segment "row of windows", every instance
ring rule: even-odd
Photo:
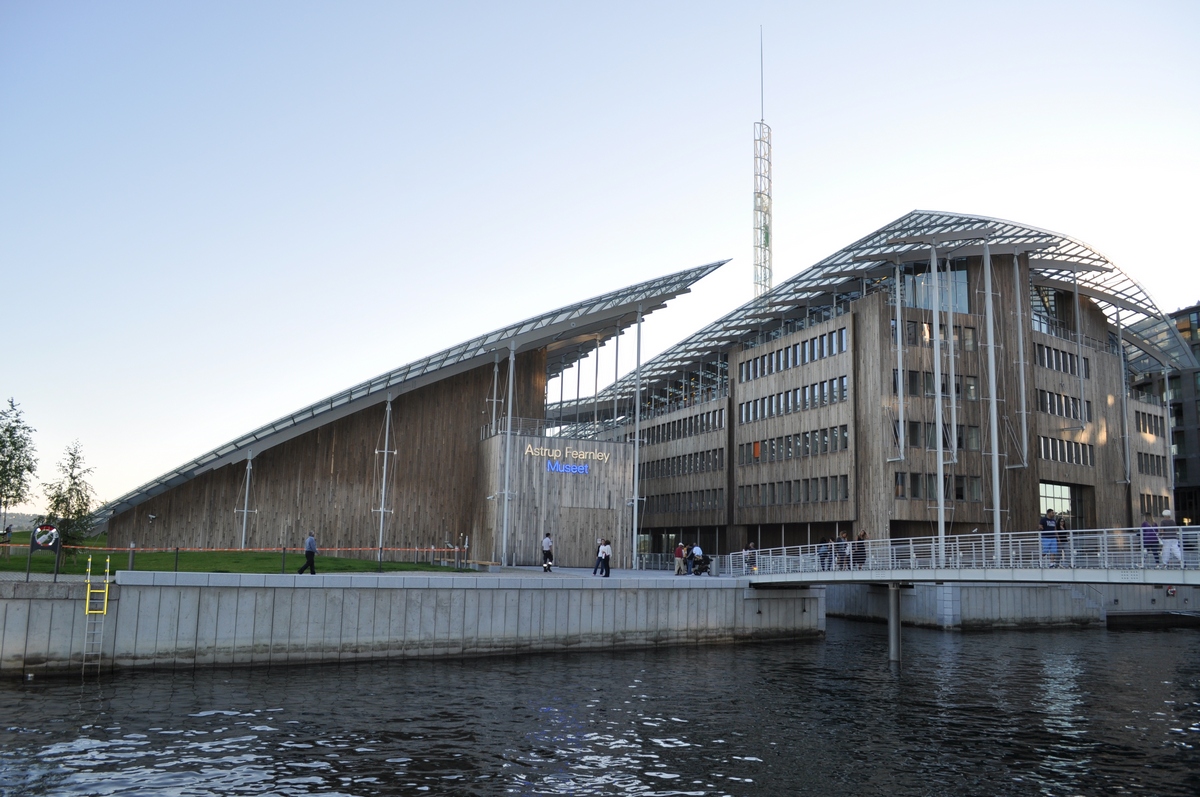
[[[705,490],[700,490],[650,496],[646,497],[646,513],[659,513],[724,509],[724,487]]]
[[[1075,354],[1040,344],[1036,344],[1035,353],[1036,363],[1043,367],[1077,376],[1080,372],[1079,358]],[[1082,371],[1084,378],[1090,378],[1090,360],[1086,357],[1082,357]]]
[[[1078,398],[1050,392],[1038,389],[1038,407],[1041,412],[1072,419],[1080,420],[1080,402]],[[1092,402],[1085,401],[1084,405],[1085,422],[1092,422]]]
[[[1138,432],[1162,437],[1165,433],[1165,423],[1164,419],[1161,415],[1135,411],[1135,425]]]
[[[738,404],[738,413],[739,423],[744,424],[771,417],[802,411],[848,400],[848,377],[840,376],[814,384]]]
[[[739,507],[767,506],[791,504],[845,501],[849,499],[848,478],[847,474],[753,485],[739,486],[737,496]]]
[[[1167,496],[1147,494],[1140,494],[1142,515],[1149,514],[1155,519],[1160,518],[1163,511],[1170,508],[1170,503]]]
[[[1137,452],[1137,467],[1140,474],[1164,477],[1166,474],[1167,462],[1165,456],[1160,456],[1147,453]]]
[[[937,449],[936,431],[936,424],[917,421],[906,421],[906,440],[908,447],[916,448]],[[979,426],[957,424],[954,447],[960,450],[980,451],[981,447],[981,431]],[[943,449],[947,450],[951,449],[950,428],[949,424],[943,424]],[[899,446],[899,421],[893,421],[893,446]]]
[[[849,449],[848,425],[842,425],[738,445],[738,465],[746,465],[821,455]]]
[[[739,366],[739,382],[745,382],[842,353],[847,350],[847,337],[845,327],[743,361]]]
[[[905,343],[909,346],[933,346],[933,327],[931,322],[921,322],[909,320],[905,322]],[[956,325],[953,327],[954,337],[954,347],[970,352],[976,351],[978,347],[976,331],[975,327],[963,327]],[[942,342],[947,342],[947,327],[942,322],[938,327]],[[890,321],[891,340],[895,342],[895,318]]]
[[[715,409],[687,417],[649,427],[645,431],[645,440],[648,445],[656,444],[722,429],[725,425],[724,409]]]
[[[894,497],[898,499],[929,500],[937,500],[937,474],[896,472],[894,484]],[[943,495],[946,500],[982,502],[981,478],[977,476],[956,476],[944,475],[943,480]]]
[[[1039,456],[1046,460],[1089,466],[1095,466],[1094,453],[1094,446],[1056,438],[1039,436]]]
[[[935,391],[934,387],[935,381],[933,372],[922,372],[909,369],[906,373],[906,391],[908,396],[935,396]],[[955,398],[960,399],[965,398],[973,401],[979,399],[978,377],[967,375],[955,375]],[[941,376],[941,396],[949,396],[949,375],[944,372]],[[893,395],[896,395],[899,388],[898,371],[893,368]]]
[[[714,471],[724,469],[724,448],[720,448],[643,462],[640,467],[640,478],[645,479],[662,478]]]

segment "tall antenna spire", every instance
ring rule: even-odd
[[[760,24],[760,121],[765,120],[765,98],[764,75],[763,42],[763,34],[762,27]]]
[[[760,122],[755,124],[754,159],[754,281],[755,299],[760,298],[770,291],[772,287],[771,229],[772,214],[771,185],[772,181],[771,148],[771,129],[765,122],[765,99],[762,36],[762,28],[760,25]]]

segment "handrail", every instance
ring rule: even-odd
[[[735,575],[757,575],[838,571],[965,570],[1072,568],[1077,569],[1175,570],[1200,568],[1200,527],[1177,527],[1155,530],[1159,546],[1147,545],[1141,528],[1061,531],[1049,536],[1036,531],[1000,534],[998,551],[995,537],[990,533],[947,536],[940,566],[936,537],[926,537],[846,541],[737,552],[729,555],[729,572]],[[1163,534],[1177,533],[1177,546]]]

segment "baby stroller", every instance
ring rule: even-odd
[[[694,559],[693,568],[693,575],[709,574],[711,561],[710,556],[704,555]]]

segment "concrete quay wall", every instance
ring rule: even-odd
[[[951,630],[1071,626],[1105,628],[1109,613],[1128,613],[1140,616],[1200,610],[1200,589],[1188,586],[1177,586],[1171,596],[1168,581],[1157,585],[1087,584],[1016,584],[1006,585],[959,583],[919,583],[901,588],[901,621],[906,624]],[[829,616],[887,622],[887,584],[858,584],[827,586],[826,609]]]
[[[133,572],[119,572],[104,625],[102,670],[137,668],[182,669],[215,666],[276,666],[343,661],[500,655],[516,653],[629,648],[818,636],[824,633],[824,589],[754,589],[740,579],[554,578],[495,576],[306,576]],[[28,673],[71,674],[80,672],[86,624],[83,584],[0,583],[0,676],[20,677]]]

